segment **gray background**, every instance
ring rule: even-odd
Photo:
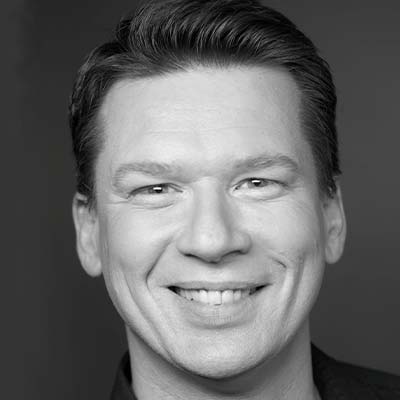
[[[74,174],[66,116],[67,100],[76,71],[86,53],[94,46],[108,37],[119,16],[134,6],[136,1],[116,0],[61,1],[47,0],[15,0],[2,3],[2,62],[3,92],[1,98],[2,113],[3,227],[2,306],[6,321],[2,323],[4,378],[2,398],[23,399],[107,399],[118,361],[125,347],[123,327],[106,294],[102,280],[88,278],[81,269],[75,253],[70,204],[74,189]],[[399,141],[400,2],[395,0],[325,1],[274,0],[268,3],[294,20],[315,42],[333,69],[339,96],[338,121],[342,153],[344,199],[348,218],[349,231],[345,255],[337,265],[329,267],[320,297],[312,317],[314,342],[331,355],[352,362],[400,374],[400,339],[399,302],[400,264],[398,260],[399,218]]]

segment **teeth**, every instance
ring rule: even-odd
[[[188,290],[177,288],[176,293],[188,300],[196,301],[202,303],[216,305],[226,304],[235,302],[247,297],[251,294],[255,292],[256,288],[250,289],[243,289],[218,291],[210,290],[210,291],[202,289],[200,290]]]
[[[205,290],[200,290],[199,293],[198,301],[204,303],[208,303],[208,292]]]
[[[189,291],[187,292],[191,292],[192,298],[195,301],[199,301],[200,295],[201,294],[197,291]]]
[[[223,291],[221,296],[222,302],[223,303],[228,303],[233,302],[234,298],[233,295],[233,291],[231,290],[226,290],[224,291]]]
[[[240,291],[237,290],[233,292],[233,301],[237,301],[238,300],[241,298],[241,294]]]

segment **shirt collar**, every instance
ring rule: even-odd
[[[353,400],[356,398],[366,400],[379,400],[370,386],[365,381],[361,382],[351,371],[352,367],[347,364],[339,362],[328,356],[312,344],[312,356],[313,378],[322,400]]]
[[[133,392],[131,385],[131,372],[129,352],[126,352],[123,357],[119,365],[111,394],[110,400],[137,400],[137,399]]]

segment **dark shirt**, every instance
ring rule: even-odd
[[[334,360],[325,354],[314,346],[312,346],[312,360],[314,381],[322,400],[400,400],[400,377],[386,373],[356,366]],[[126,352],[121,362],[117,374],[111,396],[111,400],[137,400],[131,388],[131,377],[129,356]]]

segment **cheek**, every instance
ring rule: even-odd
[[[102,248],[102,258],[105,264],[104,267],[112,273],[117,271],[122,272],[127,277],[131,276],[144,278],[149,274],[168,244],[171,230],[160,219],[156,214],[150,216],[144,212],[130,210],[126,208],[123,210],[118,210],[113,212],[109,210],[106,216],[100,225],[103,227],[100,233]]]
[[[258,210],[258,216],[262,215],[254,225],[254,235],[258,243],[258,250],[261,258],[267,252],[268,257],[272,256],[277,273],[276,280],[279,285],[281,296],[286,299],[283,303],[287,304],[289,308],[308,308],[315,299],[320,287],[324,269],[324,234],[322,216],[318,202],[313,202],[310,198],[300,199],[287,198],[283,201],[271,203],[263,210]]]
[[[318,294],[321,285],[324,269],[324,256],[323,245],[324,241],[322,221],[317,204],[314,208],[313,203],[296,201],[281,208],[274,213],[271,212],[269,220],[271,227],[269,239],[274,258],[282,268],[279,268],[277,291],[281,312],[280,316],[284,321],[288,335],[296,331],[312,309]]]
[[[133,326],[133,321],[140,321],[152,306],[152,299],[149,295],[149,288],[152,272],[168,244],[168,231],[160,229],[160,220],[137,212],[132,213],[128,207],[116,209],[111,206],[103,216],[100,225],[101,260],[104,280],[111,299],[122,317],[129,326]]]
[[[321,284],[325,265],[324,258],[324,233],[322,219],[318,205],[308,201],[294,203],[282,217],[280,226],[286,227],[277,241],[280,241],[278,245],[284,253],[283,256],[288,261],[286,265],[286,285],[287,293],[291,299],[290,304],[290,308],[294,314],[299,316],[291,318],[295,321],[303,315],[307,315],[316,300]]]
[[[269,222],[271,226],[271,240],[277,251],[286,255],[291,265],[299,266],[305,264],[315,257],[319,260],[323,254],[324,230],[323,231],[322,218],[318,205],[313,206],[313,203],[309,201],[289,201],[285,204],[283,204],[273,212],[270,213],[271,219]]]

